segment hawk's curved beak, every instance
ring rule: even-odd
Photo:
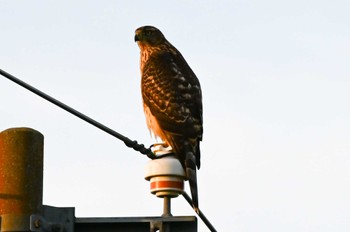
[[[136,34],[134,38],[135,43],[136,42],[140,40],[139,36]]]

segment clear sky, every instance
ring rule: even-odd
[[[133,40],[135,28],[145,25],[153,25],[161,29],[170,42],[178,48],[199,78],[202,86],[204,106],[204,136],[202,146],[202,167],[198,173],[200,207],[219,231],[253,232],[257,231],[340,232],[350,231],[350,45],[350,4],[349,0],[243,1],[98,1],[83,0],[39,1],[0,0],[0,68],[12,74],[119,132],[148,146],[155,141],[150,137],[144,119],[140,91],[139,49]],[[148,159],[125,147],[123,143],[16,85],[0,76],[0,131],[13,127],[32,127],[45,135],[44,205],[76,207],[76,217],[159,216],[162,211],[162,201],[149,193],[149,183],[144,180],[144,170]],[[173,215],[195,215],[183,198],[173,199]],[[199,231],[208,231],[200,221]]]

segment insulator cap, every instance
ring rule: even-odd
[[[149,161],[146,167],[146,172],[145,179],[150,181],[150,191],[154,194],[159,197],[169,196],[170,197],[176,197],[183,192],[184,186],[183,182],[186,177],[184,170],[179,160],[172,156],[164,156],[172,153],[171,150],[164,154],[164,149],[158,149],[162,153],[160,158]],[[156,156],[158,151],[155,151]]]

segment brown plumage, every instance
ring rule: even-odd
[[[202,139],[203,130],[202,123],[202,95],[199,81],[194,73],[178,50],[166,40],[161,31],[152,26],[145,26],[137,29],[135,33],[135,39],[141,51],[141,85],[144,110],[148,127],[155,135],[163,140],[167,144],[171,146],[185,170],[190,185],[194,209],[198,210],[198,198],[196,169],[200,167],[200,151],[199,144]]]

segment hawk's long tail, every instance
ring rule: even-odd
[[[186,159],[185,163],[186,169],[186,174],[189,181],[189,182],[192,198],[194,210],[198,211],[198,194],[197,181],[196,168],[194,163],[192,159],[192,155],[194,157],[193,153],[189,152],[186,155]]]
[[[184,145],[185,151],[185,155],[184,159],[185,169],[186,174],[189,181],[193,204],[193,208],[198,212],[198,193],[197,180],[196,169],[197,169],[196,165],[197,161],[196,156],[194,152],[194,150],[191,144],[187,142],[186,141]]]

